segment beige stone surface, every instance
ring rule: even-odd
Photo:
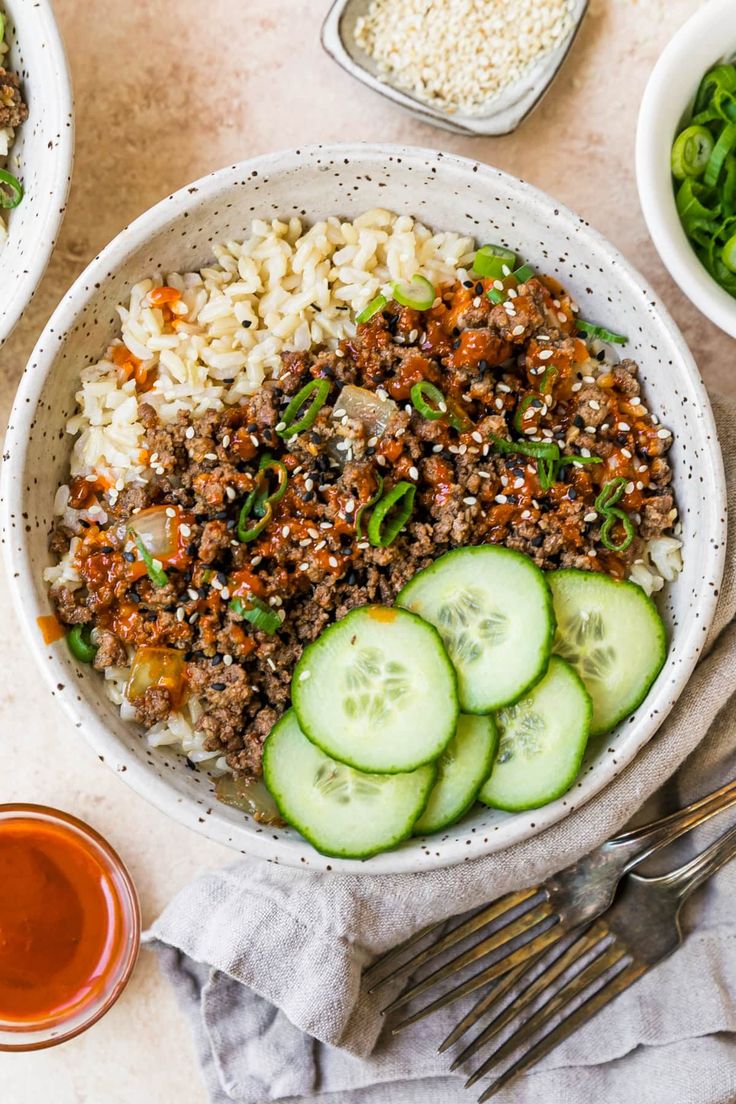
[[[590,13],[565,68],[540,109],[512,136],[502,139],[461,139],[420,124],[341,73],[321,51],[318,30],[329,0],[183,0],[163,5],[153,0],[55,0],[73,70],[77,104],[77,157],[71,201],[59,245],[32,307],[0,355],[0,400],[4,424],[20,371],[56,302],[89,260],[127,222],[169,192],[216,167],[263,152],[308,143],[359,139],[403,142],[467,154],[524,177],[576,209],[608,237],[646,274],[680,323],[710,387],[736,393],[732,370],[734,343],[701,317],[669,280],[647,236],[636,195],[632,162],[637,108],[650,69],[667,40],[698,5],[697,0],[592,0]],[[140,889],[145,919],[150,920],[176,890],[200,870],[229,861],[229,852],[181,828],[147,805],[98,762],[37,681],[9,606],[8,579],[0,580],[0,732],[5,768],[0,774],[0,802],[27,800],[55,804],[92,822],[123,854]],[[7,1104],[205,1104],[187,1028],[148,953],[144,953],[128,990],[113,1011],[88,1034],[61,1047],[33,1055],[0,1055],[0,1099]]]

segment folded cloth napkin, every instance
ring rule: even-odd
[[[635,761],[602,792],[555,827],[503,851],[459,867],[412,875],[374,876],[309,873],[249,859],[207,874],[182,891],[146,934],[192,1023],[211,1104],[312,1101],[316,1104],[448,1104],[471,1099],[435,1047],[468,1006],[460,1003],[394,1037],[385,1029],[379,1010],[398,989],[371,996],[361,991],[361,970],[373,957],[429,924],[550,876],[614,834],[659,790],[658,807],[680,805],[736,775],[734,728],[736,720],[736,570],[736,404],[718,399],[714,405],[727,471],[731,523],[728,561],[715,621],[704,656],[668,720]],[[595,1099],[615,1104],[687,1104],[732,1104],[736,1097],[736,925],[733,921],[736,864],[722,871],[693,901],[688,924],[693,931],[677,954],[659,966],[497,1098],[500,1104],[582,1104]]]

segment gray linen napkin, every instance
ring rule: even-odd
[[[602,793],[558,825],[528,841],[460,867],[404,876],[354,876],[307,873],[249,859],[207,874],[182,891],[143,938],[159,952],[160,962],[192,1024],[211,1104],[311,1101],[315,1104],[445,1104],[470,1100],[458,1075],[448,1075],[449,1058],[436,1055],[436,1046],[468,1005],[459,1004],[395,1037],[385,1030],[379,1010],[398,989],[372,997],[360,990],[361,971],[371,958],[428,924],[541,880],[570,863],[620,829],[659,790],[647,813],[681,804],[736,775],[736,681],[736,572],[732,561],[736,540],[736,404],[716,399],[715,410],[727,471],[731,525],[727,569],[708,646],[682,697],[658,734],[631,765]],[[694,929],[677,955],[666,961],[497,1098],[500,1104],[576,1104],[596,1099],[619,1104],[696,1104],[733,1104],[736,1096],[736,937],[732,903],[736,896],[736,863],[706,887],[689,908],[688,927]]]

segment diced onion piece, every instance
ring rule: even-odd
[[[383,399],[374,392],[348,383],[343,388],[335,403],[333,417],[337,415],[339,420],[346,415],[352,420],[360,422],[370,436],[381,436],[385,431],[393,413],[398,409],[396,403],[390,399]]]
[[[174,707],[180,704],[184,693],[184,685],[185,665],[184,654],[181,650],[165,647],[144,647],[136,650],[125,692],[127,700],[135,703],[151,686],[163,687],[168,690]]]
[[[169,560],[174,558],[179,550],[178,515],[172,518],[167,513],[169,507],[158,506],[149,508],[131,516],[127,526],[130,533],[138,536],[150,555],[165,564]],[[129,550],[137,552],[134,538],[129,541]]]
[[[281,818],[273,798],[262,780],[249,780],[228,775],[224,775],[216,780],[215,787],[217,799],[224,804],[241,810],[251,815],[258,823],[274,826],[283,826],[285,822]]]

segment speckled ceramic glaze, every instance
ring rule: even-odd
[[[30,301],[49,261],[63,218],[72,172],[74,136],[72,90],[64,49],[49,0],[0,0],[0,5],[7,15],[6,38],[11,48],[4,66],[20,75],[24,97],[29,106],[29,117],[16,131],[16,138],[8,160],[7,168],[23,182],[25,198],[16,209],[6,212],[9,238],[0,248],[0,345],[5,341]]]
[[[452,132],[472,136],[500,136],[513,132],[541,101],[569,53],[588,6],[588,0],[571,0],[571,28],[558,46],[541,57],[525,71],[519,79],[490,98],[479,113],[450,112],[422,100],[410,92],[397,86],[379,72],[376,64],[355,41],[356,22],[367,13],[372,0],[335,0],[323,24],[321,39],[324,49],[345,71],[375,91],[396,103],[420,120]]]
[[[725,550],[725,493],[721,458],[707,395],[682,336],[641,277],[585,222],[532,187],[491,168],[433,151],[360,145],[298,150],[265,157],[223,169],[169,197],[124,230],[87,269],[61,303],[39,341],[19,388],[6,443],[3,496],[4,545],[16,604],[37,661],[53,693],[101,758],[139,792],[178,820],[234,848],[272,860],[319,869],[376,872],[415,871],[454,864],[508,846],[565,817],[608,784],[654,734],[679,695],[697,659],[713,615]],[[627,353],[639,361],[647,402],[674,431],[675,488],[684,526],[684,572],[660,602],[672,638],[666,665],[641,709],[608,738],[593,744],[578,782],[565,797],[535,812],[510,815],[478,808],[453,829],[432,838],[408,841],[395,851],[362,862],[324,859],[293,831],[261,827],[241,812],[216,804],[208,777],[188,770],[183,760],[165,749],[151,750],[137,727],[123,723],[105,695],[100,676],[74,663],[63,641],[45,647],[35,619],[51,610],[41,573],[50,560],[46,545],[55,489],[66,479],[71,440],[63,428],[73,409],[80,368],[97,358],[117,331],[115,305],[126,300],[129,285],[149,274],[196,268],[213,260],[212,242],[246,235],[252,216],[320,218],[335,212],[349,218],[378,205],[414,215],[431,226],[514,246],[529,263],[561,280],[577,299],[584,316],[630,335]]]

